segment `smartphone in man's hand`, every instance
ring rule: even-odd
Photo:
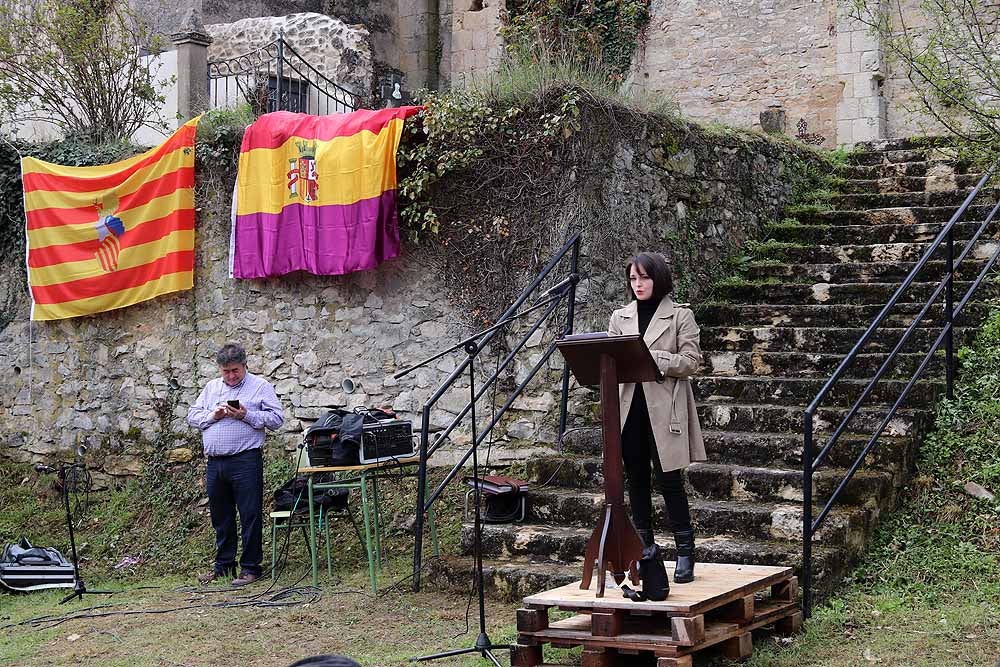
[[[240,408],[240,404],[239,400],[227,400],[227,404],[230,408],[234,409],[238,409]]]

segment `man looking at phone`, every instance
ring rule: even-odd
[[[272,385],[262,378],[247,372],[246,353],[243,347],[235,343],[226,343],[215,356],[222,377],[210,380],[188,412],[187,422],[202,431],[204,452],[207,458],[206,485],[212,524],[216,534],[217,551],[213,571],[197,577],[202,585],[235,574],[237,545],[236,516],[238,512],[242,535],[242,553],[239,561],[240,573],[230,584],[238,587],[254,582],[261,576],[263,511],[263,470],[262,449],[266,429],[275,430],[283,425],[283,411]]]

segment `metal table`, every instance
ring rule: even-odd
[[[387,477],[386,473],[419,463],[419,457],[411,457],[366,464],[347,466],[313,466],[301,468],[299,472],[308,476],[308,495],[310,538],[310,552],[313,582],[314,587],[318,585],[317,545],[315,532],[316,524],[314,501],[314,490],[334,488],[359,489],[362,502],[362,517],[365,535],[365,546],[368,562],[370,581],[373,594],[377,591],[376,569],[381,569],[381,541],[378,506],[378,476]],[[431,538],[435,554],[439,552],[434,512],[432,508],[428,513]],[[322,473],[332,473],[345,476],[327,481],[316,481],[315,476]],[[371,487],[372,498],[369,502],[369,483]]]

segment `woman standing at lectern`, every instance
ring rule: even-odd
[[[622,422],[622,451],[633,520],[645,547],[653,544],[651,468],[656,487],[664,497],[669,527],[673,532],[678,553],[674,577],[675,583],[688,583],[694,579],[694,534],[681,470],[692,462],[707,460],[689,377],[696,372],[702,361],[698,329],[692,310],[674,303],[670,296],[673,286],[670,270],[664,257],[657,253],[643,252],[630,259],[625,269],[630,303],[612,314],[608,330],[611,335],[641,334],[664,378],[661,382],[629,383],[620,385],[620,410]]]

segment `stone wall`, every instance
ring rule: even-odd
[[[633,81],[637,89],[676,96],[683,115],[743,127],[759,127],[759,113],[773,107],[783,107],[789,124],[788,134],[795,134],[798,121],[804,118],[808,132],[823,135],[828,146],[836,145],[836,107],[841,93],[835,74],[837,58],[835,0],[653,0],[650,7],[652,19],[635,62]]]
[[[900,71],[892,71],[880,43],[845,15],[844,4],[833,0],[650,0],[652,20],[635,55],[630,83],[637,91],[674,96],[685,116],[747,128],[760,128],[760,113],[771,110],[776,119],[784,115],[787,135],[801,134],[800,121],[810,138],[820,137],[827,147],[943,130],[916,106],[910,85]],[[502,55],[503,45],[499,35],[503,0],[324,0],[322,12],[368,28],[373,49],[372,60],[379,69],[401,71],[405,90],[412,91],[425,86],[444,88],[487,77]],[[206,19],[222,21],[260,13],[315,9],[316,2],[262,1],[232,4],[206,3]],[[903,14],[911,26],[917,24],[919,0],[903,0]],[[167,14],[158,14],[158,20],[169,33]]]
[[[239,340],[248,348],[250,369],[274,382],[288,418],[278,440],[291,449],[301,438],[301,428],[330,407],[389,406],[419,424],[421,406],[462,357],[458,351],[403,379],[394,380],[391,374],[459,341],[471,327],[451,278],[434,271],[437,248],[404,246],[404,255],[372,271],[337,277],[295,275],[259,281],[235,281],[228,278],[229,205],[233,174],[200,174],[195,289],[121,310],[64,321],[27,323],[28,305],[23,299],[14,306],[13,321],[0,336],[0,456],[29,462],[53,458],[81,442],[90,446],[90,459],[104,476],[135,474],[149,457],[167,456],[178,443],[197,443],[197,435],[184,424],[184,415],[205,382],[218,375],[212,355],[225,340]],[[785,167],[796,149],[763,136],[739,132],[707,133],[696,126],[668,125],[658,120],[615,149],[613,161],[580,167],[580,172],[601,174],[586,190],[604,207],[636,211],[635,223],[645,237],[642,246],[663,251],[692,277],[687,293],[697,295],[711,277],[711,267],[755,235],[765,222],[779,218],[790,191]],[[497,433],[492,461],[499,462],[551,447],[557,436],[560,360],[554,356],[542,377],[536,380]],[[592,265],[589,250],[608,230],[586,230],[580,273],[590,276],[580,284],[577,330],[604,330],[610,309],[622,302],[624,283],[619,266],[605,269]],[[468,393],[464,377],[431,414],[432,426],[442,426],[462,408]],[[592,391],[575,387],[571,397],[571,424],[591,424],[597,399]],[[553,334],[535,335],[512,375],[522,379]],[[488,349],[479,370],[490,373],[497,350]],[[342,390],[345,378],[356,384],[354,394]],[[469,437],[459,432],[451,439],[456,446]],[[443,463],[455,457],[446,453],[436,458]]]
[[[450,24],[449,80],[452,85],[466,85],[477,77],[481,79],[494,68],[502,55],[503,45],[499,32],[501,25],[500,11],[503,5],[502,0],[454,0]]]
[[[887,106],[887,137],[902,137],[933,134],[941,135],[948,133],[947,129],[922,110],[920,98],[913,86],[907,78],[905,69],[889,55],[886,64],[886,77],[884,90]],[[921,26],[925,25],[927,20],[921,8],[922,0],[900,0],[899,5],[901,12],[894,16],[897,26],[901,19],[909,29],[919,31]]]
[[[277,17],[246,18],[232,23],[207,25],[206,30],[213,40],[208,49],[209,60],[224,60],[251,52],[275,40],[281,34],[297,53],[325,77],[367,100],[373,88],[374,66],[368,32],[363,26],[350,26],[338,19],[315,13],[300,13]]]

